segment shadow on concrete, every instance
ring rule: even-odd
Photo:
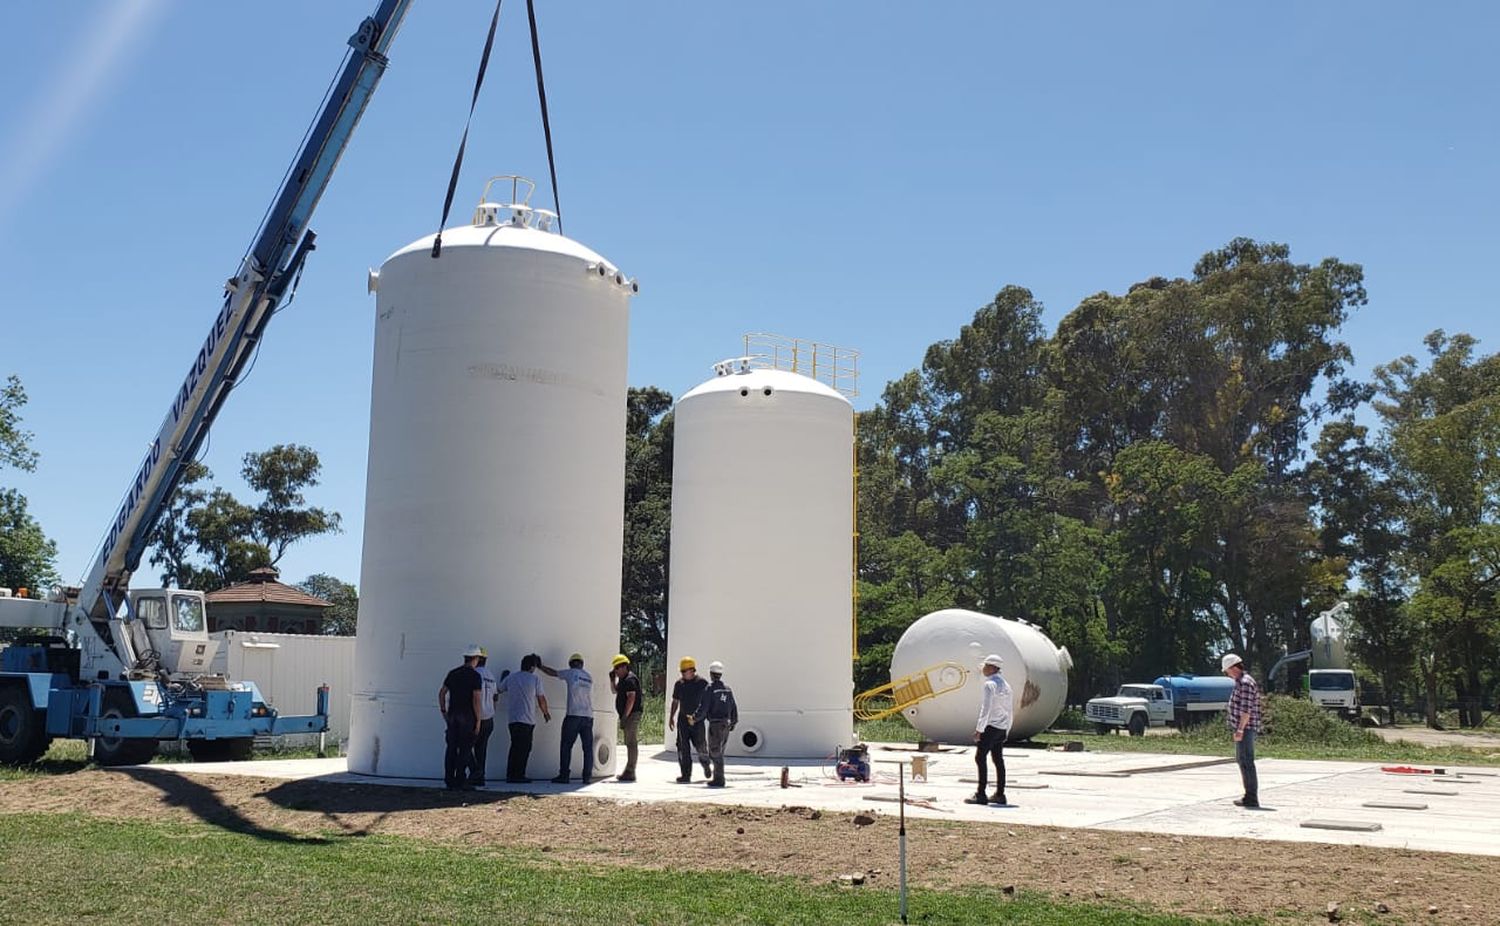
[[[327,844],[330,840],[317,836],[301,835],[264,827],[254,822],[223,801],[216,792],[195,780],[193,776],[167,771],[154,770],[147,765],[118,769],[116,773],[125,775],[156,788],[163,794],[166,804],[187,810],[203,822],[233,832],[268,841],[309,845]]]

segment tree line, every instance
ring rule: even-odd
[[[1352,646],[1362,673],[1387,702],[1422,703],[1432,723],[1440,704],[1453,702],[1466,726],[1482,723],[1500,680],[1500,354],[1481,354],[1474,336],[1432,331],[1419,355],[1391,358],[1364,381],[1351,375],[1352,352],[1339,333],[1367,300],[1362,267],[1333,258],[1297,264],[1286,245],[1240,238],[1200,257],[1188,278],[1149,277],[1122,294],[1098,293],[1084,299],[1048,332],[1042,306],[1024,286],[1006,285],[952,338],[927,347],[920,366],[886,385],[874,407],[857,415],[859,684],[868,688],[886,681],[893,646],[913,620],[937,608],[962,607],[1035,622],[1075,657],[1070,696],[1076,702],[1125,682],[1172,672],[1213,672],[1220,653],[1233,649],[1262,675],[1286,652],[1307,649],[1310,618],[1343,599],[1353,606]],[[280,446],[244,457],[243,477],[259,498],[247,503],[208,485],[206,469],[192,470],[156,530],[152,558],[168,582],[216,588],[280,558],[291,542],[338,529],[339,515],[308,505],[301,491],[318,479],[317,457],[308,447]],[[621,623],[626,648],[648,660],[666,652],[673,400],[663,389],[629,390]],[[16,493],[0,489],[0,578],[8,585],[44,585],[56,554]],[[26,396],[13,376],[0,396],[0,464],[29,469],[37,464],[16,412]],[[316,575],[304,587],[349,603],[354,587]]]

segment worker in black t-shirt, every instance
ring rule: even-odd
[[[615,695],[615,704],[627,752],[627,762],[624,770],[616,779],[622,782],[634,782],[638,753],[638,729],[643,710],[642,690],[638,677],[632,672],[629,658],[623,654],[617,654],[612,661],[612,668],[609,678],[611,689]]]
[[[475,667],[483,651],[476,643],[463,652],[463,664],[448,673],[438,693],[438,705],[446,726],[446,746],[444,764],[445,786],[450,790],[471,789],[470,778],[478,772],[475,768],[474,746],[480,727],[483,681]]]
[[[675,780],[679,783],[691,782],[692,757],[691,748],[696,747],[706,778],[711,778],[713,773],[708,754],[706,739],[706,725],[700,713],[704,696],[709,686],[708,681],[697,676],[695,659],[683,656],[679,664],[681,678],[675,682],[668,717],[669,729],[676,729],[676,745],[681,775]]]

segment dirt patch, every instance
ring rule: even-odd
[[[183,775],[144,767],[0,782],[0,812],[75,812],[110,818],[195,821],[277,839],[335,834],[392,834],[454,843],[517,846],[573,862],[672,869],[707,866],[828,882],[859,872],[872,886],[896,886],[898,824],[883,810],[867,825],[856,825],[853,814],[790,805],[777,809],[675,804],[619,804],[590,798],[470,793],[225,776]],[[913,885],[946,888],[983,885],[1107,902],[1120,900],[1157,909],[1192,914],[1254,914],[1269,917],[1284,911],[1323,918],[1329,902],[1338,902],[1351,919],[1385,905],[1396,920],[1492,924],[1500,922],[1500,858],[1339,846],[924,820],[908,820],[909,877]]]

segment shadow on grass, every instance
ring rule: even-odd
[[[225,803],[213,789],[195,780],[193,776],[152,769],[148,766],[136,766],[116,770],[120,773],[160,790],[167,805],[187,810],[203,822],[226,830],[266,841],[310,845],[327,845],[330,841],[320,836],[300,835],[262,826],[243,815],[239,810]]]
[[[527,800],[541,799],[545,794],[482,790],[455,792],[433,787],[407,787],[392,785],[367,785],[306,779],[286,781],[258,795],[279,807],[293,811],[317,813],[347,836],[357,837],[371,835],[390,814],[398,812],[449,809],[459,807],[480,808],[497,806],[516,799]],[[356,825],[344,816],[374,814],[373,818]]]

